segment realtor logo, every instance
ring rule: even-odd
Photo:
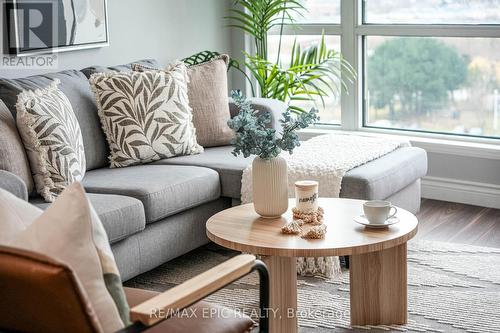
[[[5,3],[5,7],[7,22],[7,26],[9,31],[8,36],[9,53],[18,55],[28,51],[45,50],[59,44],[59,22],[65,22],[58,19],[60,11],[58,3],[62,1],[32,0],[9,0]]]
[[[10,40],[10,47],[20,49],[18,50],[41,49],[47,48],[55,44],[58,31],[54,17],[57,17],[57,7],[54,2],[46,2],[34,1],[24,2],[25,1],[16,3],[8,12],[9,18],[9,22],[14,22],[15,26],[11,31]]]
[[[53,54],[41,55],[35,55],[36,51],[49,50],[54,45],[58,44],[59,31],[58,24],[58,1],[7,0],[2,8],[6,11],[3,16],[7,19],[7,25],[8,33],[1,36],[9,36],[4,45],[5,54],[1,56],[0,63],[0,67],[7,69],[11,68],[20,69],[24,68],[28,69],[55,68],[57,65],[57,56]]]

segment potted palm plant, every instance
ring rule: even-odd
[[[290,64],[285,67],[282,63],[283,56],[282,39],[284,26],[289,25],[294,26],[296,22],[296,17],[303,16],[306,10],[301,0],[235,0],[233,6],[230,10],[230,15],[226,17],[230,22],[228,26],[242,30],[253,39],[255,52],[251,54],[244,52],[245,58],[244,65],[253,78],[250,82],[254,97],[257,92],[262,97],[276,99],[287,102],[292,110],[299,113],[306,111],[295,102],[320,100],[324,106],[324,97],[338,95],[341,87],[345,88],[346,84],[355,78],[355,72],[351,65],[342,57],[341,53],[329,48],[323,35],[315,45],[304,48],[295,40],[288,58]],[[269,59],[268,50],[268,34],[272,29],[279,30],[279,45],[276,59]],[[257,87],[253,84],[255,80]]]

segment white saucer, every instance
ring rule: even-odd
[[[371,223],[366,219],[365,215],[359,215],[354,218],[354,221],[367,227],[372,228],[385,228],[389,226],[397,223],[401,220],[396,216],[388,218],[383,224],[375,224]]]

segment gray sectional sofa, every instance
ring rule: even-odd
[[[87,170],[83,183],[89,198],[100,217],[107,232],[123,279],[126,280],[209,242],[205,233],[205,222],[213,214],[239,202],[242,172],[252,160],[251,158],[233,157],[230,146],[207,148],[203,154],[172,158],[145,165],[114,169],[108,167],[108,147],[98,119],[96,106],[88,82],[88,77],[94,72],[112,70],[130,70],[128,64],[109,68],[92,67],[81,70],[69,70],[56,73],[13,80],[0,79],[0,98],[15,115],[14,106],[17,94],[23,89],[32,89],[46,86],[51,80],[58,78],[61,82],[60,88],[68,96],[81,126],[87,162]],[[342,181],[341,197],[368,199],[387,199],[400,206],[414,212],[418,211],[420,203],[420,178],[426,174],[427,166],[426,152],[418,148],[410,147],[399,149],[376,160],[349,171]],[[0,169],[0,186],[44,209],[49,205],[36,195],[27,193],[26,186],[21,179],[12,173]],[[256,110],[272,112],[273,118],[272,126],[279,127],[279,116],[286,106],[275,100],[253,99]],[[143,65],[158,66],[154,60],[142,60]],[[234,105],[230,105],[232,115],[238,113]]]

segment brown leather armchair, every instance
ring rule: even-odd
[[[94,312],[82,288],[78,278],[68,266],[55,260],[33,252],[0,246],[0,331],[74,333],[99,332],[100,328]],[[127,299],[131,309],[130,314],[133,323],[119,332],[166,332],[171,333],[182,332],[195,333],[210,332],[233,333],[248,332],[255,326],[255,322],[248,317],[237,314],[231,310],[224,309],[225,316],[206,316],[207,313],[220,313],[223,308],[199,300],[205,297],[255,270],[260,274],[260,301],[261,315],[258,332],[268,332],[267,311],[269,299],[269,282],[267,269],[264,264],[251,255],[239,255],[163,293],[130,288],[125,288]],[[185,317],[165,314],[174,314],[175,310],[187,309],[196,316]]]

